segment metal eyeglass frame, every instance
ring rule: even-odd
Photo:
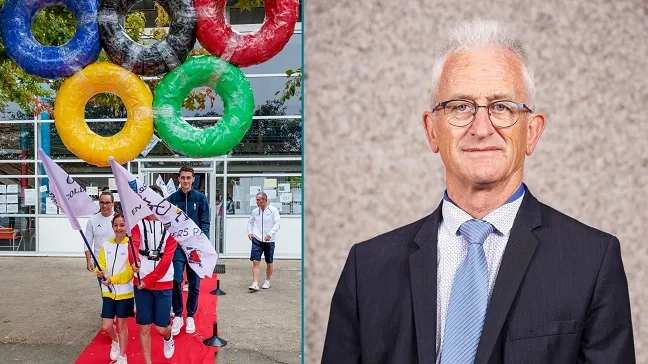
[[[470,100],[462,99],[453,99],[441,102],[431,110],[434,112],[440,108],[444,109],[447,104],[454,101],[461,101],[471,103],[474,107],[474,111],[472,115],[472,119],[467,124],[463,125],[457,125],[453,124],[446,120],[449,124],[458,127],[466,127],[470,125],[476,119],[476,114],[480,108],[486,108],[489,120],[494,127],[502,129],[511,127],[516,124],[519,119],[519,116],[511,125],[503,127],[497,125],[493,122],[491,118],[490,107],[495,104],[503,102],[509,102],[517,105],[521,110],[526,109],[530,113],[534,113],[526,104],[519,102],[511,100],[500,100],[494,101],[487,105],[479,105],[474,102]]]

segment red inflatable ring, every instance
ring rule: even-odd
[[[265,14],[265,19],[259,31],[252,33],[242,34],[234,31],[226,20],[225,15],[226,0],[193,0],[197,15],[197,37],[201,45],[210,53],[238,67],[244,67],[262,63],[270,59],[282,50],[294,32],[294,27],[298,18],[299,0],[264,0]]]

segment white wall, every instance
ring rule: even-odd
[[[84,243],[83,239],[78,231],[73,230],[66,216],[65,215],[41,216],[39,218],[39,225],[38,254],[67,255],[73,255],[84,256]],[[88,218],[80,217],[79,221],[82,228],[85,229]]]
[[[301,259],[302,255],[302,220],[301,216],[281,216],[280,225],[280,229],[277,235],[274,256],[275,259]],[[228,216],[226,222],[225,239],[225,243],[223,255],[229,258],[250,258],[251,242],[247,236],[247,216]]]

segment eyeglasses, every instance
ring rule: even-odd
[[[505,128],[513,126],[519,119],[521,114],[527,111],[531,113],[534,112],[523,103],[507,100],[502,100],[493,102],[486,106],[478,105],[472,101],[459,99],[455,100],[450,100],[439,103],[433,110],[443,109],[444,115],[444,119],[453,126],[462,127],[468,126],[474,119],[479,108],[487,108],[489,119],[494,126],[500,128]]]

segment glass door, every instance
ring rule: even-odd
[[[193,167],[195,179],[192,188],[206,195],[208,199],[210,208],[210,226],[209,239],[219,254],[222,253],[223,245],[223,227],[222,214],[219,214],[223,198],[221,193],[224,189],[217,186],[223,183],[223,178],[213,174],[213,169],[208,167]],[[176,166],[152,167],[141,166],[139,175],[148,185],[158,185],[165,191],[167,196],[179,189],[178,172],[181,166],[180,164]]]

